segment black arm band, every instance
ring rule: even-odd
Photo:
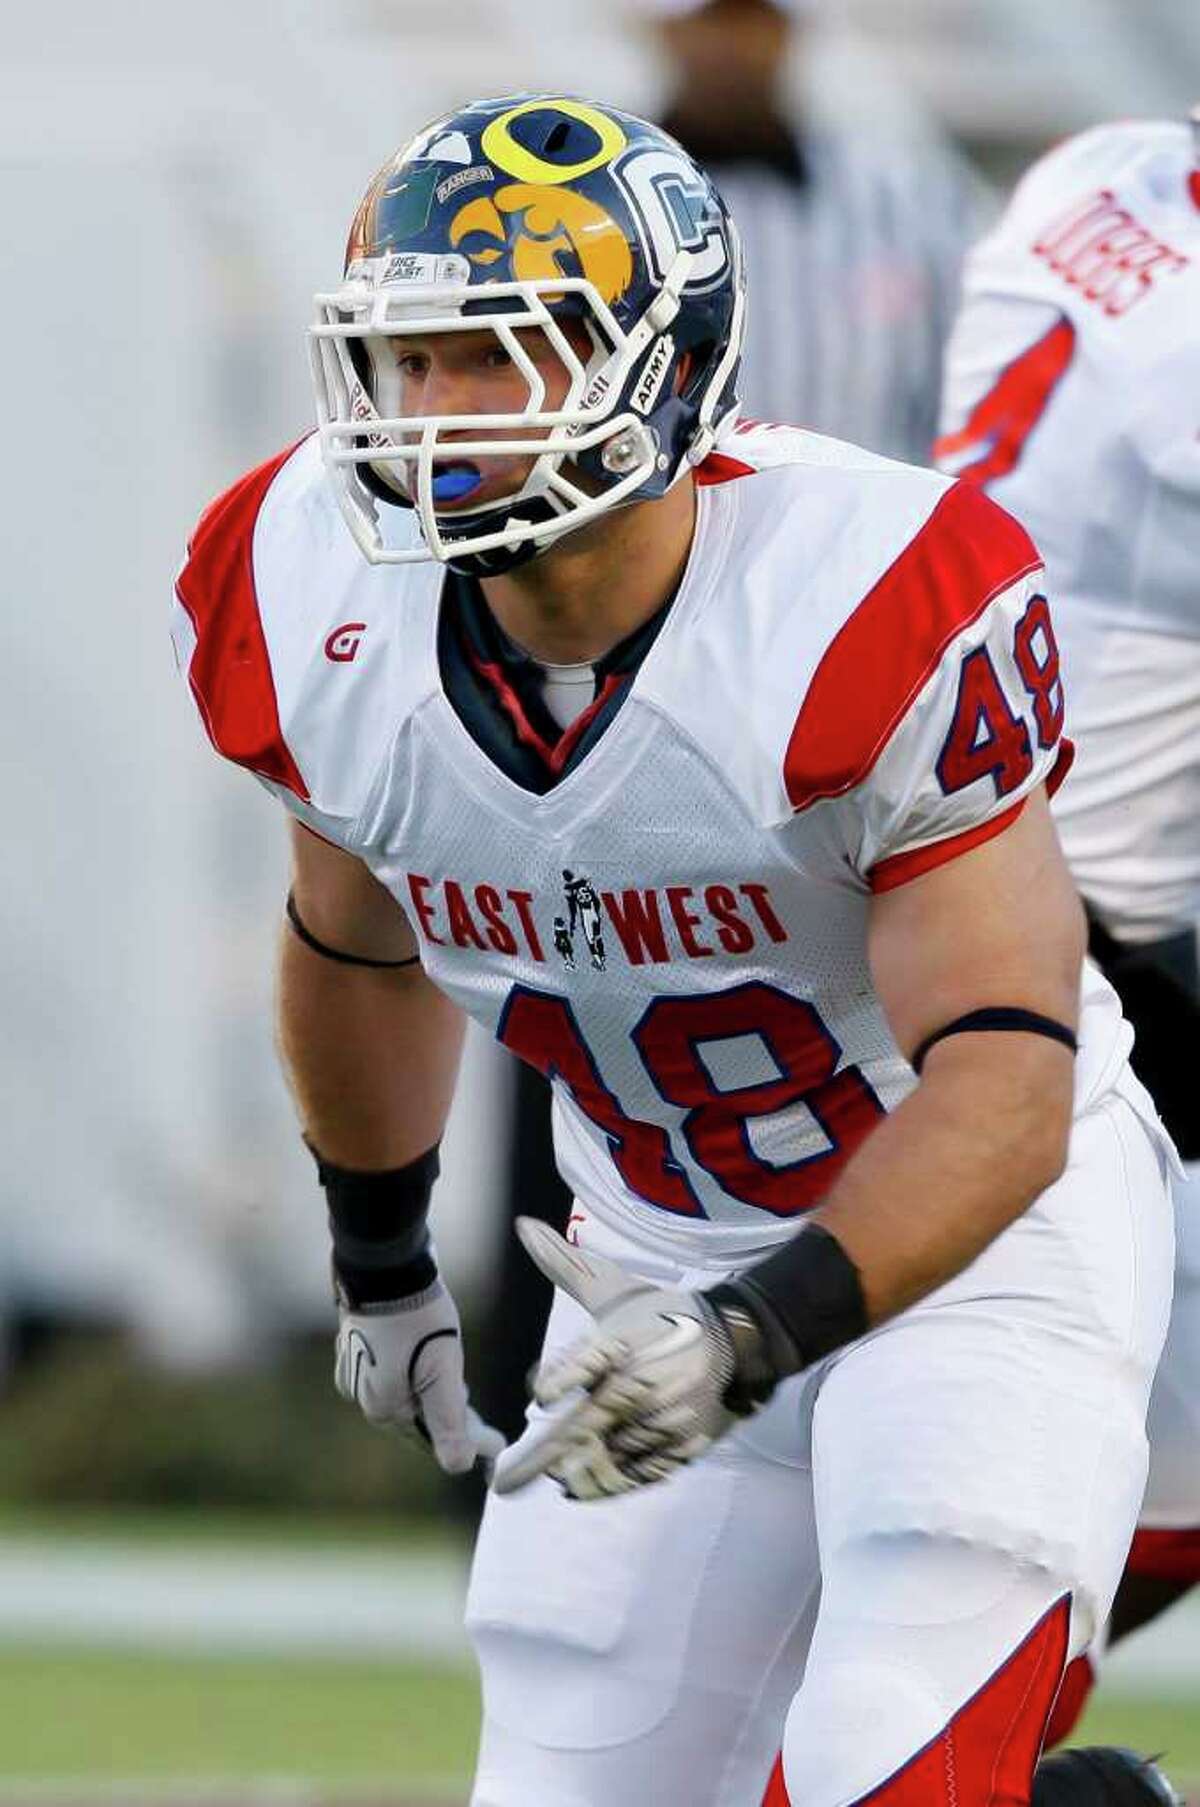
[[[930,1049],[938,1042],[954,1034],[993,1031],[1019,1031],[1040,1035],[1060,1043],[1076,1053],[1078,1045],[1076,1035],[1068,1026],[1035,1012],[1019,1007],[988,1007],[966,1013],[926,1036],[916,1049],[911,1059],[911,1065],[918,1074]]]
[[[322,957],[344,965],[381,969],[397,969],[419,964],[421,956],[415,955],[396,961],[383,961],[356,955],[334,949],[313,935],[300,917],[293,893],[289,890],[286,901],[286,916],[291,927],[301,941],[314,952]]]
[[[438,1144],[407,1165],[387,1171],[362,1171],[343,1168],[329,1162],[309,1143],[328,1204],[335,1275],[349,1303],[356,1306],[407,1298],[431,1285],[438,1272],[430,1249],[427,1219],[432,1188],[440,1169]]]
[[[858,1271],[834,1234],[813,1222],[773,1253],[736,1278],[708,1290],[705,1296],[726,1318],[748,1313],[764,1341],[765,1366],[758,1389],[750,1377],[749,1398],[767,1398],[773,1384],[861,1336],[868,1327],[867,1312]],[[733,1409],[745,1409],[744,1402],[732,1400]]]

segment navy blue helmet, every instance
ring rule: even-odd
[[[373,563],[435,558],[473,574],[506,570],[616,506],[661,496],[708,454],[720,428],[735,419],[745,283],[737,235],[715,187],[668,134],[634,116],[576,98],[527,94],[474,102],[425,129],[378,173],[354,217],[340,289],[318,297],[311,341],[323,453],[344,514],[361,549]],[[525,377],[526,395],[509,413],[404,413],[405,341],[465,330],[490,332],[504,358]],[[469,505],[488,461],[520,456],[520,485]],[[416,508],[425,544],[389,546],[385,506]],[[529,351],[531,328],[541,331],[550,348],[561,394],[548,395],[543,365]]]

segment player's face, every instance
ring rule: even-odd
[[[398,416],[417,417],[522,413],[530,404],[529,379],[491,329],[474,332],[451,332],[390,338],[374,352],[377,360],[390,360],[389,387]],[[468,459],[438,458],[434,460],[436,501],[439,512],[474,508],[519,490],[532,470],[533,460],[512,452],[486,456],[476,452]],[[540,328],[519,329],[518,341],[546,387],[539,411],[559,409],[567,394],[572,373]],[[591,341],[581,321],[564,321],[563,333],[583,364],[591,356]],[[503,428],[495,436],[508,441],[545,438],[545,428]],[[486,429],[466,428],[442,432],[442,442],[477,441],[488,437]]]

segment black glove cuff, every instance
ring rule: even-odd
[[[737,1417],[749,1416],[772,1396],[779,1378],[779,1372],[773,1362],[760,1319],[737,1293],[736,1282],[719,1285],[702,1295],[731,1349],[732,1372],[722,1394],[723,1404]]]
[[[333,1267],[345,1299],[350,1306],[387,1302],[412,1296],[432,1284],[438,1272],[429,1246],[428,1213],[432,1188],[440,1169],[437,1143],[414,1161],[386,1172],[346,1169],[327,1161],[312,1144],[308,1145],[317,1165],[318,1179],[326,1193],[333,1246]]]
[[[861,1336],[869,1326],[858,1270],[834,1235],[814,1222],[775,1252],[738,1277],[709,1289],[705,1295],[727,1324],[739,1356],[739,1370],[730,1391],[758,1389],[758,1397],[766,1397],[775,1383]],[[740,1345],[732,1319],[749,1316],[759,1331],[760,1343],[757,1352],[744,1336]],[[762,1394],[764,1372],[770,1376],[770,1389]],[[739,1407],[727,1399],[732,1411]]]

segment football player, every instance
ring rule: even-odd
[[[985,488],[1027,525],[1045,556],[1071,692],[1076,769],[1054,806],[1063,847],[1088,907],[1091,952],[1116,987],[1137,1036],[1133,1058],[1190,1168],[1178,1199],[1176,1290],[1171,1323],[1149,1410],[1151,1457],[1146,1497],[1109,1630],[1113,1640],[1147,1620],[1200,1579],[1200,1096],[1196,1087],[1200,1010],[1195,931],[1200,912],[1200,118],[1190,122],[1126,122],[1087,132],[1056,149],[1025,176],[1005,216],[967,262],[962,312],[948,353],[944,427],[936,452],[944,469]],[[1083,1708],[1096,1653],[1072,1665],[1055,1714],[1052,1735],[1065,1736]]]
[[[558,1159],[577,1200],[568,1240],[528,1225],[528,1251],[559,1288],[526,1435],[498,1460],[467,1607],[486,1702],[474,1807],[572,1807],[1024,1801],[1064,1666],[1105,1620],[1145,1482],[1145,1404],[1167,1321],[1171,1270],[1170,1144],[1126,1058],[1130,1038],[1112,988],[1083,960],[1084,924],[1046,805],[1069,762],[1058,659],[1039,557],[1025,531],[976,488],[787,428],[736,423],[744,292],[736,233],[717,193],[671,138],[636,118],[574,98],[528,95],[474,103],[423,131],[375,178],[352,227],[343,281],[319,299],[312,340],[319,432],[240,480],[202,516],[178,583],[177,652],[216,748],[257,775],[293,816],[295,869],[282,954],[280,1043],[329,1209],[339,1309],[337,1383],[373,1421],[423,1429],[448,1471],[496,1451],[466,1402],[457,1314],[438,1272],[426,1218],[466,1011],[554,1081]]]

